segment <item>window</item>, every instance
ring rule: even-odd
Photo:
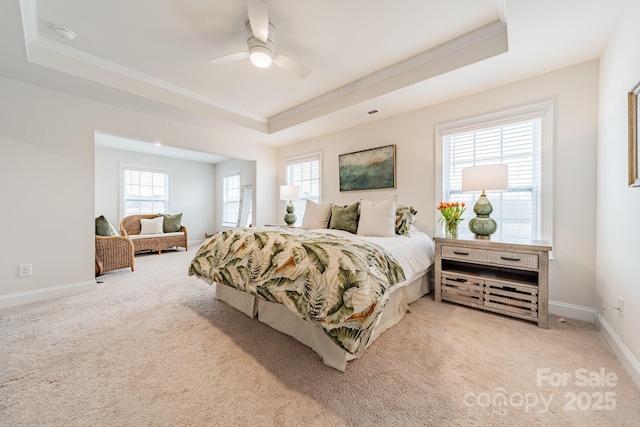
[[[285,161],[286,169],[286,185],[299,185],[301,188],[301,199],[292,201],[297,219],[296,224],[299,225],[303,217],[307,199],[319,203],[320,201],[320,181],[321,159],[321,152],[306,155],[288,159]],[[283,210],[286,203],[288,202],[283,202]]]
[[[140,168],[136,167],[123,166],[123,216],[138,214],[167,213],[169,206],[169,196],[168,192],[169,178],[169,173],[166,171]]]
[[[236,171],[228,172],[223,175],[223,213],[222,226],[231,227],[236,227],[238,222],[239,212],[241,179],[240,170]]]
[[[461,193],[461,172],[465,167],[500,163],[509,165],[508,191],[487,194],[494,210],[491,215],[499,225],[494,237],[510,239],[551,240],[551,153],[551,103],[549,102],[471,121],[438,127],[442,162],[441,169],[441,200],[465,202],[468,207],[463,217],[468,221],[474,216],[473,207],[480,194],[474,193]]]

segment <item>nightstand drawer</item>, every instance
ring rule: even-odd
[[[490,264],[509,267],[531,269],[538,269],[538,255],[515,252],[499,251],[484,249],[468,248],[444,245],[442,247],[442,258],[464,261],[482,264]]]

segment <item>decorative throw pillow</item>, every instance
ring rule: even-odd
[[[177,232],[181,230],[181,223],[182,213],[176,214],[174,215],[158,213],[159,217],[164,217],[163,228],[163,232],[166,233],[173,232]]]
[[[110,223],[108,223],[108,226],[110,231],[110,235],[113,236],[119,236],[120,234],[120,232]]]
[[[149,219],[141,218],[140,221],[141,225],[141,229],[140,233],[141,235],[148,234],[163,234],[163,229],[164,217],[158,216],[157,218]]]
[[[381,237],[393,237],[396,235],[395,228],[395,220],[397,204],[397,196],[393,196],[380,202],[375,203],[365,200],[360,200],[360,216],[358,224],[357,233],[359,235]]]
[[[418,213],[413,207],[409,206],[398,206],[396,211],[395,230],[397,234],[402,235],[408,235],[411,229],[411,227],[414,217]]]
[[[347,231],[355,234],[357,232],[358,224],[359,201],[351,205],[347,205],[343,206],[333,205],[331,209],[331,215],[329,227],[331,229],[335,229]]]
[[[115,229],[103,215],[95,218],[95,234],[101,236],[117,236],[118,234]]]
[[[328,225],[331,212],[332,202],[319,204],[307,199],[303,218],[301,226],[302,229],[326,229]]]

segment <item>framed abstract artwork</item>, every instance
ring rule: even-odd
[[[339,171],[340,191],[367,190],[373,189],[396,188],[396,144],[339,155]]]
[[[640,122],[639,118],[638,95],[640,92],[640,82],[638,82],[633,89],[628,92],[628,136],[629,140],[628,145],[628,185],[634,187],[640,187],[639,167],[640,161],[640,155],[638,147],[638,126]]]

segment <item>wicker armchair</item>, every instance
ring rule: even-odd
[[[130,239],[124,236],[103,236],[95,235],[96,276],[104,274],[104,272],[117,269],[129,267],[134,271],[134,244]]]

